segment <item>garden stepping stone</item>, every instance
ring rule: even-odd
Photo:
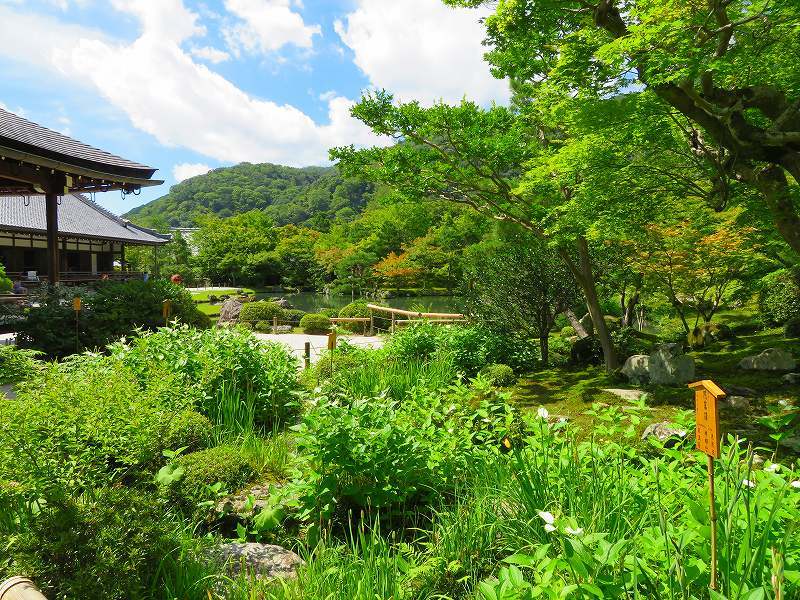
[[[627,401],[639,401],[645,393],[641,390],[635,389],[604,388],[602,391],[612,394]]]
[[[233,542],[219,545],[208,550],[207,555],[208,559],[225,571],[228,576],[235,578],[244,571],[249,576],[254,576],[258,579],[273,579],[277,578],[290,579],[296,577],[297,569],[305,563],[297,554],[280,546],[270,544]]]
[[[797,363],[790,353],[780,348],[768,348],[759,354],[743,358],[739,364],[739,368],[747,370],[784,371],[791,371],[797,367]]]

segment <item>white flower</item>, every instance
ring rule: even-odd
[[[572,529],[574,528],[568,526],[564,530],[569,534],[575,536],[579,536],[583,534],[584,533],[584,529],[579,527],[575,529]]]
[[[546,524],[551,525],[554,523],[555,519],[554,515],[552,513],[544,511],[538,511],[538,515]]]
[[[770,464],[764,468],[764,471],[772,473],[777,472],[780,468],[780,464],[778,463],[772,463]]]
[[[750,480],[744,479],[742,482],[743,485],[751,488],[755,488],[756,486],[756,484]]]
[[[553,525],[549,524],[545,524],[544,528],[546,532],[551,532],[556,531],[556,527]]]
[[[800,480],[796,480],[790,483],[791,487],[798,489],[800,489]]]
[[[538,417],[545,420],[549,418],[549,414],[548,410],[544,407],[540,407],[537,411],[537,413]]]

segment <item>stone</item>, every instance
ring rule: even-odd
[[[288,309],[293,309],[294,307],[289,301],[284,298],[280,298],[273,301],[273,302],[282,308],[285,309],[290,310]]]
[[[782,382],[787,385],[800,385],[800,373],[788,373],[781,378]]]
[[[695,378],[695,360],[683,353],[681,344],[661,344],[654,349],[649,358],[649,366],[648,370],[651,383],[665,385],[678,385],[687,383]]]
[[[612,394],[618,397],[628,401],[639,401],[645,393],[642,390],[632,389],[604,388],[602,391]]]
[[[633,355],[628,358],[622,368],[622,372],[634,385],[640,385],[649,383],[650,378],[649,373],[649,364],[650,358],[646,355]]]
[[[248,576],[254,576],[258,579],[292,579],[296,577],[297,569],[305,563],[296,553],[276,545],[256,543],[246,543],[234,542],[218,545],[208,550],[207,556],[210,561],[225,571],[228,576],[235,578],[244,570]]]
[[[734,385],[730,384],[726,384],[720,386],[725,393],[729,396],[742,396],[754,398],[761,396],[757,391],[747,387]]]
[[[223,303],[220,310],[220,316],[218,321],[218,325],[223,325],[234,324],[238,322],[242,307],[242,302],[236,298],[228,298]]]
[[[9,384],[5,385],[0,385],[0,398],[4,397],[8,399],[16,399],[16,393],[13,386]]]
[[[281,485],[273,483],[256,484],[220,500],[215,507],[217,513],[224,514],[248,515],[260,512],[268,503],[269,498]],[[253,496],[253,504],[249,511],[246,510],[249,496]]]
[[[779,348],[767,348],[760,354],[743,358],[739,363],[739,367],[743,369],[750,370],[781,371],[792,371],[797,367],[797,363],[791,354],[786,351]]]
[[[720,403],[720,407],[724,410],[741,411],[748,411],[750,408],[750,401],[748,397],[733,395],[732,396],[728,396]]]
[[[667,421],[654,423],[647,426],[642,435],[642,440],[645,441],[652,437],[656,439],[667,447],[674,446],[680,440],[684,439],[687,435],[687,431],[676,427]]]

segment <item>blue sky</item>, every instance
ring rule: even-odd
[[[456,102],[465,96],[483,104],[508,101],[507,83],[492,78],[483,59],[481,18],[486,10],[454,10],[435,0],[0,0],[0,68],[3,74],[0,105],[27,118],[101,148],[157,168],[164,185],[123,201],[117,192],[97,196],[98,202],[118,213],[163,195],[174,182],[212,168],[242,162],[271,162],[296,166],[327,163],[327,148],[341,144],[371,145],[384,143],[349,116],[349,107],[366,89],[383,88],[393,91],[399,99]]]

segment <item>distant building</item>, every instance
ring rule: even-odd
[[[126,270],[125,253],[126,246],[160,246],[169,242],[171,236],[135,225],[104,209],[82,194],[69,194],[60,197],[58,209],[59,225],[58,237],[59,243],[60,279],[65,282],[91,280],[103,277],[136,276]],[[26,196],[0,196],[0,261],[12,278],[27,278],[28,272],[36,272],[38,277],[44,278],[48,276],[47,232],[45,199],[43,195]],[[122,267],[115,271],[115,263]]]

